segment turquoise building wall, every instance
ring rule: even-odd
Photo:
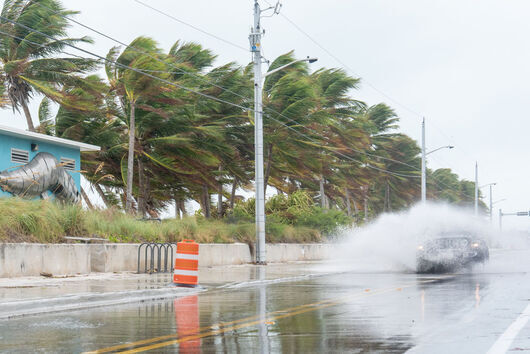
[[[66,170],[74,179],[78,191],[80,191],[80,163],[80,152],[79,148],[72,147],[40,141],[34,141],[30,138],[14,137],[15,136],[6,135],[0,132],[0,171],[12,168],[16,166],[20,166],[20,163],[15,163],[11,162],[11,149],[14,148],[29,151],[29,162],[40,152],[47,152],[53,154],[58,161],[62,158],[67,158],[75,160],[75,171]],[[38,151],[31,151],[31,143],[37,144],[39,146]],[[11,196],[11,194],[0,190],[0,196]]]

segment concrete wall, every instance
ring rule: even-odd
[[[299,261],[320,260],[330,258],[333,245],[329,244],[266,244],[266,256],[267,262],[273,263],[293,261]]]
[[[38,275],[42,272],[54,274],[85,274],[91,271],[90,253],[86,245],[70,244],[0,244],[0,277],[6,277]]]
[[[138,265],[138,244],[25,244],[0,244],[0,277],[34,276],[44,272],[56,275],[63,275],[86,274],[92,272],[118,272],[127,271],[136,272]],[[253,258],[248,244],[234,243],[236,244],[200,244],[199,253],[199,266],[204,267],[224,265],[238,265],[252,262]],[[329,257],[332,245],[326,244],[268,244],[267,249],[267,259],[269,263],[294,261],[322,260]],[[140,269],[144,269],[145,261],[145,246],[141,249],[140,264]],[[167,265],[172,262],[169,258]]]

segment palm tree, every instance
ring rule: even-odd
[[[68,57],[56,58],[56,54],[62,54],[64,48],[72,44],[93,42],[88,37],[74,38],[66,38],[66,30],[68,26],[68,21],[62,17],[77,14],[77,12],[65,10],[58,0],[5,0],[2,10],[0,21],[0,30],[2,34],[0,41],[1,83],[7,93],[11,107],[15,111],[23,110],[29,131],[35,130],[28,104],[34,94],[41,94],[56,102],[66,103],[64,93],[60,93],[62,85],[82,85],[82,79],[80,75],[96,68],[97,64],[94,60],[89,59]],[[43,32],[46,36],[35,32]]]
[[[161,60],[156,60],[163,57],[162,53],[154,40],[146,37],[137,37],[120,55],[117,48],[112,48],[107,57],[109,58],[111,63],[115,61],[118,65],[107,64],[106,69],[108,78],[112,87],[116,92],[118,99],[121,104],[123,111],[128,112],[129,119],[128,124],[129,129],[128,146],[127,172],[126,187],[126,210],[132,213],[134,164],[135,148],[135,136],[136,132],[135,121],[135,111],[139,102],[146,100],[155,95],[159,94],[163,86],[168,86],[161,81],[149,76],[143,74],[142,72],[147,72],[151,75],[164,79],[169,77],[166,66]]]

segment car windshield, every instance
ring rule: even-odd
[[[466,238],[440,238],[442,239],[437,239],[433,241],[433,242],[436,247],[443,248],[452,248],[457,249],[464,248],[469,244],[469,240]]]

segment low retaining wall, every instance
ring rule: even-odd
[[[138,265],[138,250],[139,244],[49,244],[5,243],[0,245],[0,277],[36,276],[43,272],[55,275],[63,275],[86,274],[92,272],[116,272],[129,271],[136,272]],[[236,243],[234,244],[200,244],[199,253],[199,267],[252,263],[253,257],[250,248],[247,244]],[[325,259],[329,257],[332,244],[268,244],[266,250],[268,262],[304,261]],[[145,260],[141,257],[140,269],[143,269]]]

